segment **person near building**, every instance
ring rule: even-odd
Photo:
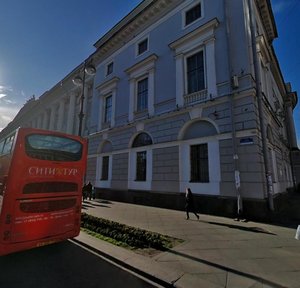
[[[186,188],[185,199],[186,203],[185,207],[186,211],[186,218],[188,221],[189,217],[189,212],[193,212],[199,221],[199,216],[196,212],[194,201],[193,195],[190,188]]]
[[[93,186],[90,181],[89,181],[87,185],[86,186],[87,196],[89,199],[90,201],[92,198],[92,194]]]

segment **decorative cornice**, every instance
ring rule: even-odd
[[[276,26],[272,9],[270,0],[256,0],[256,4],[260,13],[265,30],[267,34],[269,44],[270,42],[271,44],[273,40],[278,37],[277,30]]]
[[[198,28],[184,36],[173,42],[169,44],[169,46],[171,49],[175,49],[188,41],[189,41],[199,36],[199,35],[203,35],[205,33],[210,31],[214,31],[214,30],[217,26],[218,28],[219,22],[217,18],[213,18],[213,19],[207,22]],[[210,40],[211,36],[210,38],[204,39],[204,41],[206,41]]]
[[[100,91],[108,88],[109,87],[115,86],[120,79],[121,78],[115,77],[113,77],[113,78],[103,83],[102,83],[95,88],[96,90]]]
[[[165,9],[181,1],[177,0],[145,0],[139,5],[131,12],[117,24],[107,33],[93,45],[98,49],[94,54],[94,59],[98,60],[99,58],[107,53],[117,46],[122,46],[134,37],[141,28],[143,26],[148,23],[152,20],[156,19],[160,13],[165,13],[169,9]]]
[[[153,66],[155,62],[158,58],[159,57],[155,54],[153,54],[139,62],[124,71],[128,74],[130,74],[135,71],[141,68],[143,68],[149,65],[149,64],[153,64]],[[151,67],[147,67],[149,68],[153,68],[152,65]]]
[[[288,92],[285,98],[285,104],[287,105],[291,105],[293,109],[296,107],[298,101],[297,92]]]

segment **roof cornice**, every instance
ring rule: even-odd
[[[107,33],[97,41],[94,45],[97,49],[100,47],[119,32],[122,29],[137,18],[143,11],[153,3],[157,1],[158,0],[145,0],[142,2],[133,10],[126,16],[120,21]]]
[[[133,38],[144,29],[143,27],[152,21],[157,21],[162,15],[168,11],[166,8],[174,6],[183,0],[145,0],[141,3],[118,23],[109,31],[94,44],[97,49],[94,55],[94,59],[99,60],[102,56],[115,49],[122,46]]]
[[[256,4],[258,8],[267,36],[269,44],[270,42],[271,44],[273,40],[278,37],[278,35],[275,21],[274,16],[272,9],[270,0],[256,0]]]

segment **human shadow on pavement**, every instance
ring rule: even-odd
[[[82,209],[94,208],[93,207],[93,206],[88,203],[84,202],[82,202]]]
[[[90,204],[95,208],[95,207],[99,207],[112,208],[110,206],[106,205],[97,204],[93,203],[94,204]]]
[[[199,258],[177,251],[172,250],[168,250],[168,253],[174,254],[200,263],[214,267],[222,270],[228,272],[256,281],[262,284],[267,285],[274,288],[286,288],[286,286],[283,286],[272,281],[261,277],[259,276],[254,275],[226,266],[213,262],[203,259]]]
[[[94,208],[98,207],[107,208],[111,208],[110,206],[106,205],[101,205],[88,202],[87,204],[87,202],[83,202],[82,205],[82,209],[87,210],[89,208]]]
[[[260,233],[272,235],[278,235],[276,234],[259,227],[247,227],[231,224],[220,223],[211,221],[204,222],[215,225],[229,227],[227,228],[237,229],[249,232]]]
[[[106,204],[113,204],[113,203],[107,200],[95,200],[96,202]]]

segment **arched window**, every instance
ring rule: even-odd
[[[111,142],[107,141],[106,141],[102,144],[101,151],[100,149],[101,153],[105,153],[112,152],[113,148],[112,150],[112,146]]]
[[[182,139],[185,140],[198,138],[212,136],[218,134],[216,128],[210,122],[201,120],[200,121],[192,122],[194,123],[190,124],[184,132]]]
[[[134,140],[132,146],[134,148],[144,146],[150,145],[152,144],[152,140],[150,136],[147,133],[143,132],[139,134],[138,134]]]
[[[198,144],[194,144],[189,146],[190,153],[189,157],[190,161],[190,182],[206,183],[209,182],[210,177],[209,172],[209,166],[208,143],[200,143]],[[217,131],[215,127],[210,122],[201,120],[192,123],[187,127],[182,136],[182,140],[187,140],[201,138],[216,135]]]
[[[147,153],[146,148],[145,150],[139,151],[136,152],[136,174],[135,181],[146,181],[147,175]],[[147,146],[152,144],[152,139],[147,133],[143,132],[139,134],[138,134],[134,140],[132,146],[134,148],[140,147]]]

